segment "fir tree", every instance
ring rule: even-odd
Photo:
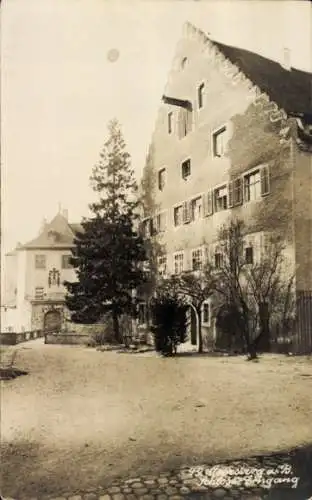
[[[137,186],[131,166],[130,157],[126,150],[126,146],[118,122],[114,120],[109,123],[109,136],[100,154],[100,161],[94,167],[90,178],[92,187],[97,194],[97,200],[89,206],[94,216],[82,222],[83,232],[76,235],[72,252],[72,265],[76,268],[78,280],[73,283],[65,282],[68,292],[67,305],[72,314],[73,321],[86,323],[99,321],[106,312],[110,311],[112,315],[115,339],[120,342],[119,318],[122,313],[130,313],[133,309],[132,290],[138,287],[144,280],[144,275],[140,265],[145,259],[145,253],[143,240],[136,230],[138,214]]]

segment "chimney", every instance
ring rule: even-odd
[[[63,209],[62,212],[63,217],[68,221],[68,210],[67,209]]]
[[[288,71],[291,70],[291,52],[289,48],[285,47],[283,49],[283,54],[281,66]]]

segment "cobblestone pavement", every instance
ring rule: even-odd
[[[304,458],[307,474],[301,477],[297,476],[298,472],[298,467],[293,468],[293,458],[297,451],[284,454],[249,458],[244,460],[228,461],[217,464],[208,464],[192,467],[183,466],[178,469],[160,473],[156,475],[149,475],[113,481],[109,487],[92,488],[84,492],[80,491],[64,492],[57,495],[31,497],[29,500],[122,500],[126,499],[159,500],[177,500],[182,499],[215,500],[219,499],[228,500],[248,499],[253,500],[295,498],[299,500],[310,500],[311,494],[311,482],[307,481],[307,477],[312,478],[312,466],[306,462],[306,454]],[[21,500],[5,497],[0,497],[4,500]]]

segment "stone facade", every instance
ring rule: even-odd
[[[72,225],[68,222],[66,213],[58,213],[50,223],[45,223],[36,238],[24,245],[20,245],[12,252],[6,256],[6,263],[4,271],[5,279],[5,289],[2,312],[2,330],[16,332],[38,330],[49,328],[59,330],[63,329],[69,319],[69,314],[65,306],[65,294],[66,290],[63,284],[64,280],[71,281],[75,279],[75,270],[70,266],[69,259],[76,229],[79,228],[77,224]]]
[[[159,265],[159,270],[168,274],[192,269],[198,251],[202,251],[202,259],[214,257],[220,226],[234,219],[243,219],[248,230],[248,240],[255,254],[263,252],[269,235],[280,235],[284,240],[288,274],[295,273],[297,290],[312,290],[312,187],[311,146],[302,151],[297,141],[297,119],[269,97],[270,88],[251,80],[229,57],[232,52],[209,40],[204,33],[187,23],[177,48],[157,119],[142,180],[144,207],[143,231]],[[213,299],[208,320],[204,322],[203,329],[206,345],[212,345],[216,335]],[[269,71],[273,72],[271,62],[254,54]]]

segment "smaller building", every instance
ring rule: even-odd
[[[71,250],[76,233],[82,230],[81,224],[72,224],[68,222],[68,214],[65,209],[62,213],[58,213],[49,223],[44,222],[37,237],[23,245],[19,244],[14,251],[7,254],[5,258],[4,277],[4,294],[1,310],[1,332],[12,331],[17,332],[39,330],[51,330],[58,331],[64,328],[66,323],[69,319],[69,314],[65,305],[65,292],[64,281],[75,281],[75,271],[70,264]]]

